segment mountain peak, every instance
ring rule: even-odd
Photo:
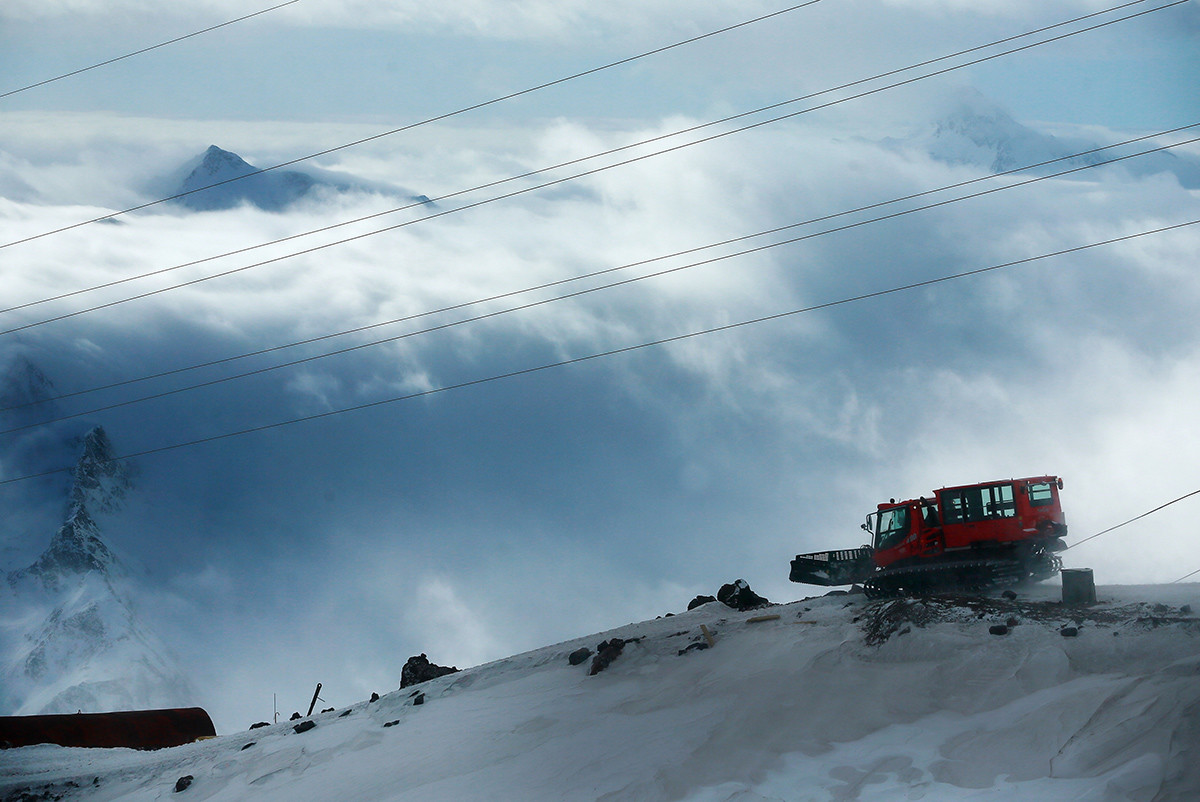
[[[0,385],[0,403],[6,408],[24,406],[49,399],[53,395],[54,383],[31,361],[25,355],[16,355],[3,368],[4,377]]]
[[[237,175],[244,175],[257,171],[255,168],[235,153],[224,150],[215,145],[210,145],[203,155],[200,165],[194,169],[188,177],[187,181],[203,176],[213,177],[220,176],[220,180]]]
[[[36,576],[47,589],[58,589],[67,579],[94,571],[109,573],[117,564],[116,558],[99,536],[99,529],[93,516],[93,512],[114,512],[132,485],[127,466],[114,458],[111,443],[102,427],[95,427],[83,438],[81,453],[72,474],[74,480],[68,498],[65,520],[53,537],[49,547],[27,568],[10,575],[10,582],[15,582],[23,576]]]
[[[74,482],[70,493],[68,519],[71,515],[70,509],[89,507],[96,511],[111,512],[117,509],[126,492],[133,486],[128,467],[121,461],[115,459],[111,443],[103,428],[97,426],[85,435],[82,442],[82,452],[72,473]]]

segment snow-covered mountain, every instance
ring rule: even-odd
[[[974,90],[963,90],[947,100],[945,107],[928,126],[906,139],[888,138],[883,143],[894,148],[918,148],[936,160],[951,164],[973,165],[998,173],[1055,160],[1063,159],[1038,170],[1044,173],[1091,165],[1154,147],[1155,143],[1142,143],[1066,159],[1070,156],[1110,144],[1081,137],[1060,137],[1038,131],[1013,119],[1004,109]],[[1200,188],[1200,159],[1167,151],[1125,160],[1117,167],[1139,177],[1157,174],[1172,174],[1185,188]]]
[[[123,464],[112,460],[112,447],[102,428],[94,428],[83,438],[80,455],[73,472],[64,521],[46,549],[29,566],[8,573],[0,589],[5,613],[0,621],[0,713],[13,714],[88,712],[193,704],[195,697],[185,677],[156,637],[140,622],[131,598],[132,587],[127,572],[102,538],[97,516],[116,511],[133,484]]]
[[[428,199],[385,185],[339,175],[313,168],[288,170],[280,169],[262,172],[235,153],[211,145],[204,153],[181,168],[182,181],[177,181],[169,190],[168,195],[182,195],[173,202],[195,211],[227,210],[246,203],[267,211],[282,211],[298,201],[317,191],[349,192],[354,191],[398,195],[415,202],[424,202]]]
[[[1190,802],[1200,797],[1200,723],[1199,585],[1098,587],[1098,605],[1064,608],[1053,585],[1023,589],[1020,597],[949,597],[871,601],[860,595],[832,595],[740,613],[715,601],[683,614],[638,623],[451,674],[299,722],[284,722],[157,752],[34,746],[0,752],[0,793],[69,800],[131,800],[173,798],[236,800],[601,800],[878,800],[1062,800]],[[602,672],[571,655],[620,638],[624,646]]]

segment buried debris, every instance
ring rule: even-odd
[[[430,662],[424,653],[423,653],[417,656],[410,657],[402,669],[400,689],[460,671],[457,667],[449,667],[439,666]]]
[[[294,731],[299,734],[306,732],[315,728],[316,724],[311,720],[305,720],[297,724],[293,727]]]
[[[180,776],[175,784],[174,791],[177,793],[186,790],[192,783],[195,778],[191,775]]]
[[[601,642],[597,647],[597,653],[592,663],[589,674],[593,676],[607,668],[623,651],[626,641],[620,638],[615,638]]]
[[[722,586],[717,594],[717,600],[732,608],[743,611],[772,605],[769,600],[755,593],[744,579],[739,579],[734,582]]]
[[[592,656],[592,650],[586,647],[582,647],[572,652],[568,657],[568,661],[570,665],[575,666],[580,665]]]

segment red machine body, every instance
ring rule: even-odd
[[[880,568],[931,559],[945,554],[974,549],[996,549],[1020,543],[1052,543],[1066,533],[1067,529],[1059,497],[1062,480],[1050,475],[944,488],[934,491],[933,497],[882,504],[870,515],[864,528],[873,534],[874,562]]]
[[[881,503],[861,527],[873,536],[871,546],[798,555],[792,562],[791,581],[822,585],[861,584],[870,595],[952,589],[981,589],[989,586],[1049,578],[1060,570],[1061,562],[1054,552],[1064,550],[1067,528],[1059,497],[1063,484],[1058,477],[1048,475],[948,487],[934,491],[931,497]]]

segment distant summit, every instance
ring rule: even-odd
[[[1044,174],[1097,164],[1154,147],[1150,142],[1084,154],[1108,143],[1079,137],[1054,136],[1018,122],[1001,107],[975,90],[962,90],[951,97],[936,119],[922,131],[906,139],[885,139],[883,144],[899,148],[916,146],[935,160],[954,165],[971,165],[984,168],[993,173],[999,173],[1053,161],[1030,172]],[[1169,173],[1186,189],[1200,188],[1200,161],[1191,156],[1162,151],[1119,162],[1112,167],[1137,177]]]
[[[347,192],[368,192],[400,195],[411,201],[428,202],[428,198],[412,195],[393,186],[341,176],[313,168],[301,170],[262,170],[232,152],[211,144],[201,156],[188,163],[180,172],[186,177],[170,191],[172,195],[182,195],[173,202],[195,211],[209,211],[230,209],[243,205],[250,205],[266,211],[279,212],[318,191]]]
[[[236,154],[212,145],[206,151],[199,162],[186,177],[176,194],[184,194],[176,202],[195,211],[208,211],[233,208],[244,203],[269,211],[281,211],[307,194],[317,182],[301,172],[280,170],[263,173]]]
[[[68,713],[179,706],[193,703],[194,695],[176,663],[138,617],[130,595],[132,589],[128,575],[102,537],[97,515],[116,512],[133,484],[124,463],[114,460],[112,447],[104,431],[97,426],[83,438],[68,497],[65,519],[46,548],[29,567],[10,572],[0,586],[0,600],[10,625],[0,629],[0,714]]]

